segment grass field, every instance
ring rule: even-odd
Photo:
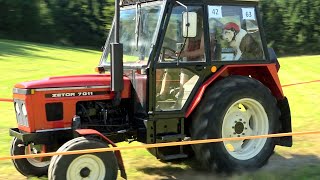
[[[221,174],[204,172],[198,169],[196,163],[192,159],[185,162],[176,162],[164,163],[155,159],[145,150],[130,150],[123,153],[126,168],[129,179],[211,179],[215,178],[228,179],[303,179],[320,179],[320,149],[318,145],[320,142],[320,135],[312,136],[294,137],[294,146],[291,148],[277,147],[274,154],[267,165],[258,171],[249,173],[235,174],[231,176],[226,176]],[[59,47],[55,46],[22,42],[4,40],[0,40],[0,71],[2,75],[0,78],[0,98],[11,98],[14,84],[22,81],[33,80],[50,76],[95,73],[94,68],[98,63],[101,53],[96,51],[67,47]],[[307,84],[287,87],[283,89],[290,102],[292,115],[293,132],[319,130],[320,124],[320,83],[311,83]],[[296,57],[280,58],[281,67],[280,74],[280,78],[283,85],[300,82],[316,80],[320,79],[320,56],[302,56]],[[10,144],[11,138],[8,134],[8,128],[17,126],[12,103],[0,102],[0,156],[5,156],[9,155]],[[17,172],[10,161],[0,161],[0,179],[27,179]],[[120,146],[127,146],[127,143],[121,143]],[[139,144],[135,142],[129,145],[136,145]]]

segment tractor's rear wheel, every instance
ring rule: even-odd
[[[280,112],[277,106],[275,99],[268,88],[258,81],[249,77],[237,76],[232,76],[222,80],[210,88],[205,94],[201,103],[193,115],[193,121],[191,129],[192,139],[224,138],[250,136],[274,133],[278,133]],[[263,139],[258,139],[235,141],[197,145],[193,145],[197,159],[200,160],[205,167],[210,169],[215,166],[220,170],[224,171],[245,170],[250,170],[258,168],[264,165],[272,154],[275,146],[274,138]]]
[[[47,175],[48,167],[50,162],[50,158],[27,158],[23,159],[14,159],[12,160],[14,165],[17,170],[18,171],[25,176],[35,176],[39,177],[42,176]],[[14,138],[11,145],[11,151],[10,149],[11,156],[33,154],[44,153],[44,145],[32,145],[34,144],[25,145],[20,139]]]
[[[48,180],[55,180],[66,179],[70,180],[87,179],[93,179],[116,180],[118,171],[118,166],[116,158],[113,152],[103,152],[99,153],[86,154],[70,155],[63,155],[53,156],[49,167],[48,174]],[[67,142],[56,151],[59,152],[63,152],[70,151],[87,149],[106,148],[107,144],[99,140],[92,138],[80,137],[71,140]]]

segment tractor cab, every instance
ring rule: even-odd
[[[120,5],[119,28],[119,36],[120,42],[123,46],[123,65],[124,75],[130,78],[138,98],[138,102],[146,114],[158,115],[163,114],[174,114],[179,117],[184,117],[200,86],[217,71],[226,65],[240,65],[269,63],[268,51],[264,40],[257,9],[257,2],[248,1],[238,2],[228,1],[224,3],[193,1],[172,1],[122,1]],[[104,51],[99,64],[100,72],[110,71],[111,65],[110,44],[114,43],[115,24],[114,22],[104,47]],[[123,71],[114,71],[118,73]]]

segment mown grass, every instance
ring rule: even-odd
[[[291,148],[277,147],[274,155],[266,166],[259,171],[228,176],[221,174],[204,172],[198,169],[198,164],[193,160],[170,162],[164,163],[157,160],[145,150],[140,149],[123,151],[123,156],[128,176],[131,179],[211,179],[215,178],[226,179],[264,179],[268,180],[279,179],[320,179],[320,149],[318,146],[320,139],[319,135],[311,136],[294,137],[294,146]],[[12,98],[12,87],[18,82],[43,78],[51,76],[94,73],[94,68],[98,63],[101,53],[96,51],[69,47],[54,46],[41,44],[4,40],[0,40],[0,71],[2,75],[0,78],[0,98]],[[292,120],[293,128],[294,132],[305,131],[318,130],[320,125],[320,109],[319,102],[320,96],[320,83],[312,83],[308,84],[293,86],[284,88],[284,92],[289,99],[292,113]],[[300,57],[294,57],[280,58],[281,69],[279,74],[282,84],[289,84],[299,82],[316,80],[320,79],[320,66],[319,64],[320,56],[302,56]],[[12,103],[0,102],[0,156],[5,156],[9,155],[10,144],[11,138],[8,134],[8,128],[16,126],[15,116]],[[17,172],[10,161],[0,161],[0,179],[26,179]],[[127,146],[127,143],[120,143],[120,146]],[[135,142],[129,145],[136,145],[140,143]]]
[[[101,52],[77,48],[39,44],[21,42],[17,41],[1,40],[0,43],[0,71],[2,75],[0,78],[0,97],[11,97],[12,95],[11,91],[14,84],[18,82],[32,80],[51,76],[94,73],[94,68],[98,65]]]

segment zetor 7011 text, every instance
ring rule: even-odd
[[[14,104],[18,126],[10,129],[10,135],[14,137],[11,150],[11,155],[35,154],[47,152],[59,152],[115,146],[118,141],[138,141],[146,144],[217,138],[240,137],[291,132],[291,118],[288,100],[283,93],[278,75],[280,66],[273,50],[268,49],[258,9],[258,1],[250,0],[203,1],[199,0],[124,0],[120,2],[115,0],[115,16],[98,66],[96,74],[54,77],[19,83],[14,86],[13,92]],[[292,147],[292,137],[280,137],[232,141],[188,146],[165,147],[148,149],[156,158],[164,161],[195,156],[205,169],[215,168],[224,171],[252,170],[263,166],[271,156],[276,145]],[[13,160],[16,169],[25,176],[37,176],[48,175],[48,179],[117,179],[119,169],[122,177],[127,178],[120,151],[72,155],[57,155],[52,157],[19,159]]]

